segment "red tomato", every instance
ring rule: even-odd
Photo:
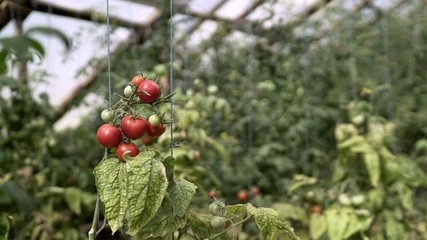
[[[318,205],[316,205],[312,207],[311,211],[312,213],[321,214],[322,212],[322,207]]]
[[[138,95],[140,99],[142,102],[151,103],[158,99],[158,98],[160,95],[160,88],[158,84],[153,81],[149,80],[145,80],[139,84],[138,91]]]
[[[129,143],[122,143],[117,147],[116,154],[118,158],[122,161],[126,161],[123,158],[123,154],[127,152],[128,154],[128,156],[134,157],[139,154],[139,150],[136,144],[131,142]]]
[[[139,86],[141,82],[145,81],[145,80],[141,75],[137,75],[133,77],[131,81],[133,85],[138,87]]]
[[[147,130],[148,135],[150,135],[152,137],[158,137],[162,135],[166,130],[166,126],[164,124],[160,123],[158,126],[154,126],[150,124],[146,124],[148,125]]]
[[[250,192],[252,196],[256,196],[259,195],[260,190],[259,189],[257,186],[253,186],[250,191]]]
[[[137,139],[143,136],[147,130],[147,124],[148,126],[147,120],[143,117],[141,116],[135,119],[132,115],[129,114],[124,117],[123,118],[121,124],[121,129],[124,135],[127,137],[131,139]]]
[[[149,145],[153,142],[154,138],[151,136],[147,134],[144,134],[141,138],[142,143],[145,145]]]
[[[215,191],[211,190],[209,193],[209,197],[212,198],[216,197],[215,196]]]
[[[99,143],[103,146],[107,148],[117,147],[120,143],[122,139],[122,135],[119,129],[110,124],[104,124],[98,129],[97,134],[97,139]]]
[[[248,199],[248,195],[246,191],[242,190],[238,192],[236,196],[237,200],[242,203],[246,202]]]

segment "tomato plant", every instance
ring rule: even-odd
[[[119,144],[116,150],[116,154],[119,159],[119,160],[124,161],[123,154],[126,153],[131,157],[135,157],[139,152],[138,146],[134,143],[130,142],[131,143],[123,143]]]
[[[104,124],[98,129],[97,134],[97,139],[99,143],[103,146],[107,148],[117,147],[121,141],[122,139],[122,135],[121,131],[117,128],[110,124]]]
[[[158,84],[153,81],[149,80],[144,80],[146,81],[141,82],[138,87],[138,95],[140,99],[142,102],[151,103],[155,101],[159,98],[160,94],[160,88]]]
[[[148,125],[146,120],[144,117],[140,116],[136,118],[134,118],[131,114],[127,114],[129,115],[124,116],[122,120],[120,125],[122,131],[125,136],[131,139],[137,139],[141,137],[146,133]]]

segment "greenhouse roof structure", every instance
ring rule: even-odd
[[[98,101],[101,105],[103,100],[81,90],[91,85],[96,75],[106,69],[107,65],[105,58],[107,52],[105,42],[99,43],[100,38],[105,40],[106,24],[107,0],[1,0],[0,5],[0,37],[13,36],[16,31],[23,31],[31,27],[43,25],[59,29],[69,36],[77,39],[73,45],[73,52],[65,53],[64,47],[57,41],[47,36],[37,36],[39,40],[47,46],[44,62],[29,64],[29,70],[43,69],[50,73],[49,88],[45,89],[46,85],[37,86],[35,92],[47,91],[50,98],[51,103],[59,109],[57,119],[64,118],[64,122],[69,125],[70,121],[65,119],[73,119],[74,114],[80,114],[86,111],[84,106],[70,112],[70,102],[77,97],[84,98],[88,101]],[[249,34],[261,37],[274,26],[279,24],[293,26],[295,38],[305,38],[310,35],[310,41],[314,41],[322,38],[342,20],[331,17],[324,18],[325,12],[332,8],[350,12],[359,11],[366,14],[367,24],[371,21],[376,21],[371,11],[393,11],[411,4],[412,0],[273,0],[174,0],[173,7],[174,42],[178,47],[184,40],[190,48],[210,39],[211,35],[215,34],[218,24],[228,24],[236,32],[248,32],[247,24],[257,24],[257,28],[251,28]],[[169,18],[170,1],[140,0],[109,0],[110,15],[109,20],[115,29],[111,34],[111,48],[113,56],[135,44],[141,44],[150,37],[150,32],[155,24],[163,17]],[[98,63],[97,67],[76,77],[76,72],[84,67],[93,58],[105,59]],[[319,27],[314,30],[306,28],[306,22],[316,23]],[[61,81],[54,80],[61,77]],[[93,47],[96,41],[97,47]]]

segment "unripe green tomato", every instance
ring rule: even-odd
[[[128,97],[132,96],[133,92],[133,90],[131,85],[127,85],[124,89],[124,96],[127,97]]]
[[[207,88],[208,92],[208,93],[213,94],[218,92],[218,87],[215,85],[211,85]]]
[[[358,194],[360,195],[356,195],[351,198],[351,201],[353,205],[358,206],[364,203],[365,202],[365,198],[364,195]]]
[[[345,194],[340,194],[338,198],[338,200],[341,204],[345,206],[349,206],[351,203],[351,199]]]
[[[212,227],[212,228],[216,229],[223,228],[225,225],[225,219],[223,217],[217,216],[213,216],[211,219],[210,223]]]
[[[107,123],[111,121],[112,119],[113,121],[114,115],[112,111],[108,109],[104,109],[101,113],[101,118],[103,122]]]
[[[213,216],[218,216],[220,215],[222,210],[220,205],[216,202],[214,202],[209,205],[209,213]]]
[[[154,114],[150,116],[148,120],[150,124],[151,125],[155,127],[159,126],[160,122],[160,117],[156,114]]]

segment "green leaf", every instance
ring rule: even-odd
[[[105,214],[109,225],[113,234],[119,229],[123,226],[123,222],[128,203],[127,199],[126,190],[127,178],[124,164],[120,164],[119,160],[116,158],[111,158],[100,162],[94,169],[95,181],[96,186],[101,200],[105,205]]]
[[[358,215],[353,210],[350,216],[349,223],[345,232],[344,237],[345,239],[349,238],[354,234],[356,233],[365,231],[369,229],[374,218],[373,216],[362,216]]]
[[[65,200],[70,208],[75,214],[80,215],[81,213],[82,191],[78,188],[75,187],[65,188]]]
[[[316,214],[311,214],[309,225],[310,236],[315,240],[319,239],[327,230],[327,223],[325,215],[318,214],[314,213]]]
[[[154,216],[161,205],[167,189],[168,183],[166,175],[166,170],[163,164],[157,159],[143,157],[145,156],[137,155],[132,161],[128,161],[127,176],[128,180],[127,189],[127,195],[129,211],[129,220],[127,233],[131,236],[135,234]]]
[[[290,219],[299,221],[303,224],[307,224],[308,220],[307,214],[305,209],[302,207],[300,207],[293,205],[285,203],[277,203],[272,205],[272,208],[276,210],[278,213],[278,218],[281,220],[288,220]]]
[[[7,65],[6,61],[8,54],[9,53],[5,50],[1,50],[3,51],[0,51],[0,74],[3,74],[7,72]]]
[[[341,150],[350,148],[364,143],[366,142],[365,138],[363,136],[355,135],[357,136],[353,136],[346,140],[338,144],[338,149],[340,149]]]
[[[191,228],[194,233],[202,239],[204,239],[209,238],[210,234],[210,228],[211,230],[210,223],[210,217],[207,215],[202,214],[192,213]]]
[[[155,215],[163,200],[168,184],[166,177],[165,168],[158,158],[160,156],[153,151],[144,151],[125,164],[119,162],[118,158],[111,158],[100,162],[94,171],[96,184],[101,199],[105,205],[106,217],[113,233],[124,226],[124,219],[127,222],[126,231],[131,236],[135,234]]]
[[[172,181],[174,178],[174,170],[175,158],[172,156],[167,156],[169,157],[165,158],[163,162],[166,168],[166,173],[168,181]]]
[[[396,189],[398,193],[398,197],[403,208],[407,210],[412,210],[413,208],[413,192],[410,187],[409,187],[405,184],[402,182],[397,182],[395,186]]]
[[[43,56],[45,52],[44,49],[39,42],[31,38],[24,36],[15,36],[17,37],[12,37],[0,38],[0,45],[1,45],[9,51],[22,56],[28,53],[30,49],[34,50],[38,55]]]
[[[381,172],[380,160],[379,155],[375,152],[371,151],[364,154],[364,161],[367,168],[371,184],[373,185],[371,186],[377,187],[379,183]]]
[[[25,35],[30,35],[36,33],[40,33],[40,34],[53,36],[55,37],[63,43],[67,50],[70,50],[71,48],[71,42],[70,40],[65,34],[58,30],[54,28],[48,27],[38,26],[40,27],[33,27],[29,29],[25,32]]]
[[[225,209],[224,217],[227,219],[231,220],[233,223],[237,223],[243,220],[247,214],[246,205],[240,204],[236,204],[238,205],[227,205]],[[242,224],[238,224],[240,225],[236,225],[233,230],[240,232],[242,227]]]
[[[4,240],[8,239],[9,232],[10,228],[10,225],[8,217],[5,213],[0,213],[0,239],[4,239]]]
[[[181,216],[176,216],[178,215],[173,214],[173,210],[171,205],[167,205],[160,208],[157,212],[155,216],[141,229],[141,233],[145,234],[146,236],[157,237],[163,237],[176,231],[181,228],[185,226],[187,222],[187,218],[185,215]]]
[[[388,240],[397,240],[408,239],[408,237],[407,235],[403,224],[397,221],[391,217],[389,216],[386,221],[385,225],[385,229],[386,235]]]
[[[347,212],[343,211],[339,209],[334,209],[330,208],[325,211],[327,226],[328,224],[328,235],[330,239],[331,240],[342,240],[344,237],[349,221],[350,220],[348,215]]]
[[[276,218],[278,214],[277,213],[276,211],[270,208],[256,208],[252,205],[251,204],[247,204],[247,209],[249,213],[253,216],[254,216],[255,220],[256,223],[261,232],[262,238],[268,240],[272,239],[271,240],[275,239],[275,238],[277,231],[277,222],[278,222]]]
[[[189,205],[193,197],[196,192],[197,186],[190,182],[184,179],[180,179],[176,181],[175,182],[171,188],[170,193],[170,198],[173,209],[173,214],[179,216],[179,217],[183,217],[187,211]]]
[[[292,181],[289,186],[288,191],[289,195],[290,194],[304,186],[308,186],[313,185],[317,183],[317,179],[313,177],[309,177],[305,175],[295,175]]]
[[[277,221],[276,225],[277,229],[281,230],[281,231],[286,233],[291,240],[300,240],[300,238],[294,233],[294,229],[291,227],[290,227],[288,223],[281,221]]]

